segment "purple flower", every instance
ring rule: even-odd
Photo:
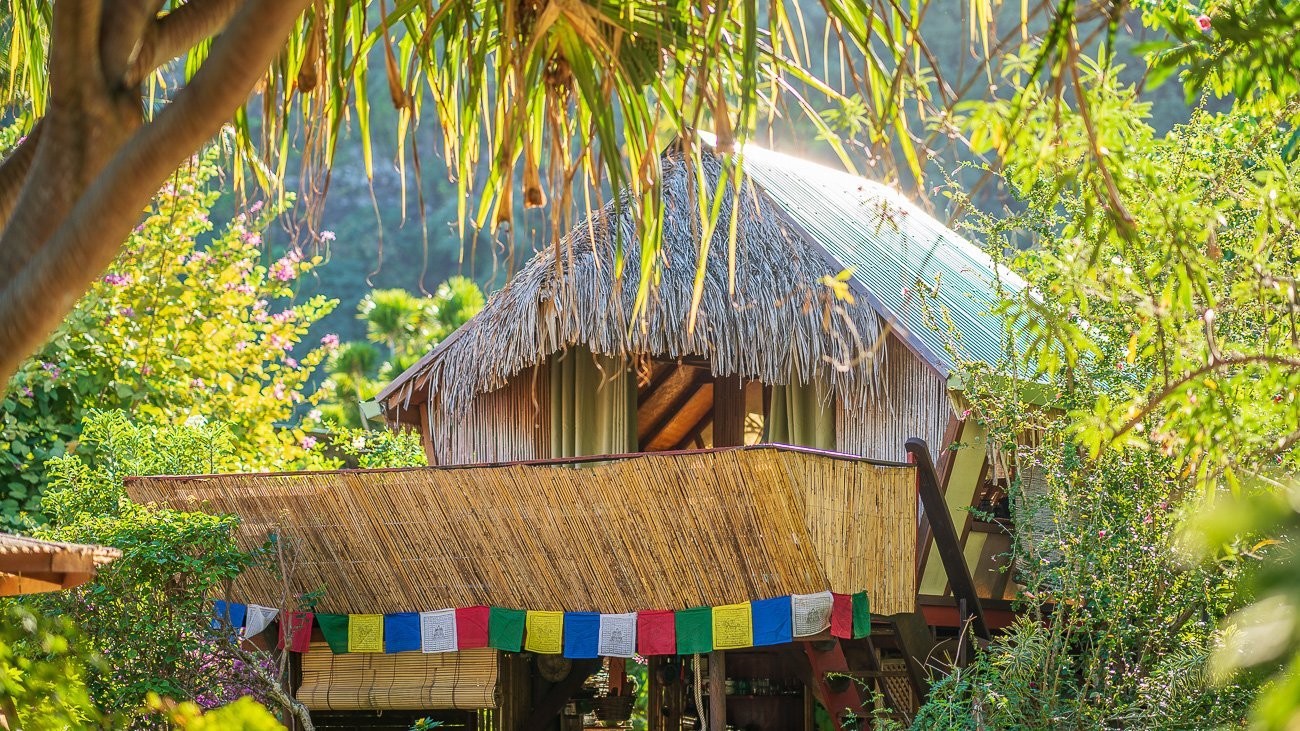
[[[134,309],[129,306],[123,306],[118,309],[118,312],[121,316],[129,318],[134,317],[135,313]]]
[[[48,373],[52,379],[57,379],[61,373],[61,368],[56,364],[48,362],[42,362],[41,367]]]
[[[113,273],[109,273],[103,277],[103,282],[112,286],[121,287],[127,286],[131,284],[132,278],[128,275]]]

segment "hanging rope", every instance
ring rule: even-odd
[[[693,654],[694,694],[694,698],[701,729],[708,729],[708,726],[703,701],[700,662],[700,654]]]

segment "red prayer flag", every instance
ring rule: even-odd
[[[676,654],[675,613],[668,610],[649,610],[637,612],[637,635],[638,653],[644,656],[661,655],[671,655]]]
[[[489,606],[475,606],[455,609],[457,644],[459,650],[488,647],[489,642]]]
[[[831,617],[831,634],[836,637],[846,639],[853,639],[853,618],[852,597],[848,595],[833,593],[833,603]]]
[[[286,649],[286,634],[288,638],[288,648],[290,652],[306,653],[309,648],[314,616],[313,612],[297,611],[292,611],[280,616],[278,649]]]

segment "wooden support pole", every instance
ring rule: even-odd
[[[725,652],[716,650],[709,654],[709,708],[708,717],[709,731],[726,731],[726,690],[725,686],[726,674]]]
[[[743,385],[739,376],[723,376],[715,379],[713,394],[713,447],[723,447],[744,446],[744,429],[745,405]]]
[[[926,442],[918,437],[906,440],[905,447],[911,460],[917,467],[918,492],[927,518],[933,532],[933,539],[959,607],[965,600],[965,608],[961,617],[963,622],[970,617],[975,635],[986,640],[991,637],[978,595],[948,508],[941,490],[939,480]]]

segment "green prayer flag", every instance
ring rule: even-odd
[[[518,652],[522,649],[526,616],[526,611],[520,610],[491,607],[489,611],[489,647],[510,652]]]
[[[869,598],[866,591],[852,595],[852,613],[853,639],[860,639],[869,636],[871,632],[871,618]]]
[[[675,612],[675,626],[678,654],[702,654],[711,652],[713,648],[713,638],[712,633],[713,611],[711,607],[696,607]]]
[[[315,620],[332,652],[336,654],[344,654],[348,652],[348,625],[349,619],[347,614],[315,614]]]

